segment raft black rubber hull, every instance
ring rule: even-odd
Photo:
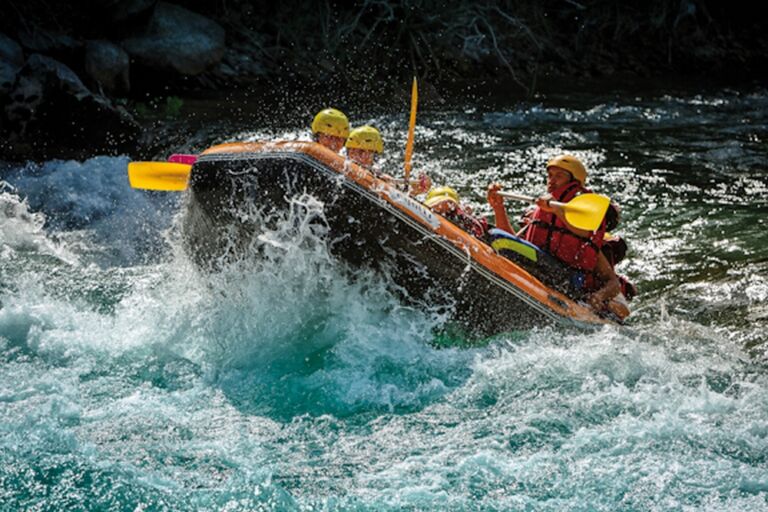
[[[214,148],[200,157],[193,167],[189,203],[183,225],[184,237],[187,249],[201,266],[210,268],[223,258],[237,256],[263,228],[237,215],[239,205],[252,200],[267,212],[289,208],[289,198],[306,192],[323,203],[331,253],[354,268],[364,266],[386,269],[406,301],[450,308],[453,318],[469,331],[483,335],[553,323],[584,325],[584,322],[559,313],[475,259],[477,241],[473,239],[464,246],[442,235],[443,226],[430,225],[404,211],[379,190],[351,179],[315,155],[280,147],[272,150],[265,146],[253,152],[242,151],[217,153]],[[568,309],[567,299],[552,291],[547,300],[559,308]]]

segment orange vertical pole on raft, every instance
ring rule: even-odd
[[[406,191],[410,183],[411,163],[411,159],[413,151],[415,131],[416,116],[418,99],[418,90],[416,77],[413,78],[412,91],[410,115],[408,137],[405,152],[405,165],[404,169],[405,173],[405,181]]]

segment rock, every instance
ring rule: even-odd
[[[8,96],[15,84],[18,71],[24,64],[24,58],[21,46],[13,40],[0,33],[0,100]]]
[[[16,66],[17,69],[23,65],[24,59],[22,48],[18,43],[4,34],[0,32],[0,62],[4,62],[11,65]]]
[[[5,118],[4,126],[17,133],[25,133],[28,122],[32,119],[34,113],[37,109],[43,97],[43,84],[38,80],[29,76],[21,76],[17,82],[13,90],[11,103],[5,107]]]
[[[33,26],[29,31],[25,30],[19,32],[19,39],[23,47],[33,52],[57,55],[72,55],[83,45],[68,35],[55,33]]]
[[[139,134],[140,127],[125,110],[115,106],[107,99],[90,91],[70,68],[57,60],[38,54],[32,54],[19,72],[18,80],[10,96],[10,103],[5,107],[6,121],[4,139],[11,144],[3,144],[1,150],[18,147],[17,151],[26,151],[25,158],[78,158],[98,152],[111,152],[124,151],[134,143]],[[11,159],[20,156],[11,154]]]
[[[0,61],[0,99],[7,97],[13,88],[16,81],[17,69],[5,62]]]
[[[130,90],[129,75],[130,62],[128,54],[119,46],[107,41],[100,40],[86,42],[85,61],[85,70],[89,77],[102,88],[109,93],[126,93]]]
[[[81,99],[91,94],[76,74],[66,65],[54,59],[38,54],[32,54],[22,70],[22,74],[26,76],[33,76],[42,79],[43,83],[47,85],[49,89],[57,89],[77,98]]]
[[[120,23],[138,18],[153,8],[158,0],[101,0],[96,2],[96,8],[102,15],[106,19],[111,22],[116,22]]]
[[[140,34],[126,39],[122,42],[123,47],[138,64],[155,70],[176,72],[185,75],[198,75],[216,64],[222,59],[225,49],[225,31],[221,26],[205,17],[173,4],[159,1],[148,24]]]

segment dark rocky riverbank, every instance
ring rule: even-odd
[[[447,101],[465,94],[528,96],[541,92],[632,84],[672,77],[702,86],[765,83],[768,46],[755,8],[735,10],[713,0],[653,1],[634,7],[618,1],[498,2],[365,1],[340,4],[294,1],[260,7],[240,0],[159,2],[155,0],[54,2],[7,0],[6,15],[0,23],[0,158],[14,160],[85,157],[96,153],[146,155],[158,147],[158,138],[183,138],[187,124],[251,117],[264,123],[276,115],[306,115],[330,102],[341,107],[363,104],[375,108],[404,104],[411,75],[420,76],[424,103]],[[202,99],[218,99],[221,108],[203,112],[190,107]]]

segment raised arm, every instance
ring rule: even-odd
[[[504,198],[497,192],[503,188],[499,183],[493,183],[488,187],[487,194],[487,199],[494,213],[495,223],[496,227],[510,233],[514,233],[509,221],[508,215],[504,206]]]

